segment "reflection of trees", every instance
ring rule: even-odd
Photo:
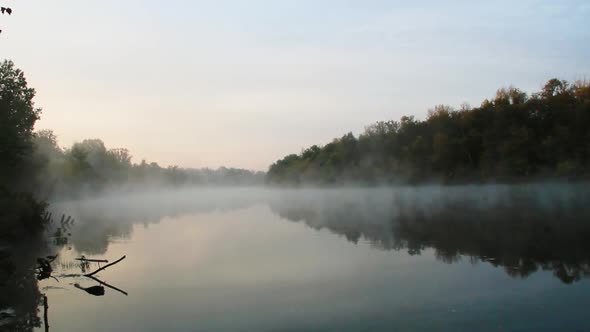
[[[453,262],[463,255],[474,257],[490,263],[495,266],[502,266],[509,275],[524,277],[540,269],[553,271],[556,276],[566,283],[578,280],[583,276],[590,276],[590,244],[586,240],[590,234],[590,224],[584,218],[564,219],[549,215],[519,215],[520,208],[505,208],[494,212],[495,218],[490,216],[482,216],[482,211],[473,210],[463,217],[457,217],[453,210],[442,213],[435,218],[426,218],[402,216],[398,219],[392,229],[396,243],[412,252],[419,253],[422,248],[428,247],[435,248],[437,257],[446,262]],[[527,209],[536,209],[532,203]]]
[[[5,312],[5,317],[0,317],[0,330],[13,331],[33,331],[34,327],[39,327],[41,323],[38,314],[38,307],[41,302],[41,295],[38,288],[36,275],[33,272],[36,262],[38,251],[31,243],[36,243],[36,240],[28,239],[31,242],[17,248],[12,248],[8,250],[0,250],[0,311]]]
[[[8,249],[0,249],[0,331],[31,331],[41,326],[40,312],[40,306],[43,306],[44,324],[45,330],[49,331],[48,320],[48,296],[39,292],[38,280],[53,278],[59,282],[53,274],[52,264],[58,256],[37,257],[46,250],[40,238],[28,238],[30,242],[19,246],[13,246]],[[104,295],[104,286],[128,296],[128,293],[98,278],[94,274],[121,261],[124,257],[114,262],[108,264],[85,276],[100,286],[86,287],[76,286],[96,296],[94,289],[98,288],[102,289],[102,294],[97,295]],[[83,275],[58,275],[64,278]]]
[[[363,238],[376,247],[387,250],[405,250],[412,255],[420,254],[425,248],[433,248],[437,259],[451,264],[466,255],[472,262],[483,261],[502,268],[512,277],[525,277],[538,270],[549,270],[563,282],[570,283],[590,275],[590,211],[590,191],[582,185],[524,185],[520,186],[446,187],[428,187],[404,188],[376,193],[372,190],[286,192],[279,198],[272,201],[271,206],[279,215],[293,221],[303,221],[311,227],[317,229],[326,228],[354,243]]]

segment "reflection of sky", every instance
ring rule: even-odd
[[[537,273],[526,279],[514,279],[487,264],[472,265],[465,260],[453,265],[437,262],[431,250],[427,250],[420,256],[408,256],[405,252],[373,250],[365,241],[355,245],[325,230],[317,231],[308,228],[302,223],[284,222],[263,205],[230,211],[220,211],[168,218],[147,227],[135,225],[129,241],[111,243],[104,257],[112,260],[127,254],[126,260],[99,274],[103,280],[129,292],[128,298],[108,289],[104,297],[93,297],[67,285],[68,290],[49,290],[50,324],[57,331],[103,330],[150,331],[174,330],[235,331],[279,330],[284,331],[342,331],[407,329],[416,330],[497,330],[500,325],[509,330],[518,328],[582,330],[589,328],[586,318],[588,283],[584,281],[568,286],[563,285],[548,272]],[[62,279],[60,286],[66,285],[73,280]],[[90,282],[80,279],[82,286],[91,286]],[[44,284],[58,284],[50,280]],[[62,255],[75,255],[64,251]]]
[[[260,188],[232,188],[215,187],[211,188],[194,188],[174,190],[152,190],[143,192],[129,193],[119,192],[92,198],[59,202],[50,205],[57,225],[60,216],[65,213],[74,219],[74,225],[67,230],[72,234],[70,240],[75,250],[87,254],[103,254],[112,238],[125,238],[130,235],[133,224],[143,224],[147,226],[151,224],[160,222],[164,217],[171,217],[199,212],[209,212],[223,210],[232,210],[266,202],[268,191]]]
[[[7,0],[2,3],[14,7],[13,16],[2,17],[0,53],[24,69],[31,85],[38,90],[37,104],[45,109],[40,126],[55,129],[64,146],[85,138],[103,137],[109,147],[129,147],[138,161],[145,158],[167,165],[173,162],[182,166],[239,166],[265,169],[270,163],[288,153],[298,153],[302,147],[326,142],[349,131],[357,133],[373,121],[395,119],[406,114],[425,115],[428,108],[440,103],[456,105],[466,101],[476,106],[501,86],[513,84],[527,91],[537,91],[542,83],[554,76],[570,80],[588,78],[590,71],[587,19],[590,14],[588,2],[583,0],[541,1],[534,0],[482,2],[466,1],[356,1],[344,0],[232,1],[75,1]]]

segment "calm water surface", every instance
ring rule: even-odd
[[[56,204],[53,209],[75,217],[74,225],[57,224],[61,232],[52,247],[57,254],[52,277],[38,282],[39,292],[47,296],[47,317],[50,331],[493,331],[589,331],[588,309],[590,305],[589,256],[590,223],[585,222],[588,211],[583,186],[503,186],[438,188],[307,190],[215,189],[121,195]],[[97,281],[78,275],[99,268],[96,263],[83,267],[74,259],[81,256],[112,261],[126,255],[125,260],[98,273],[96,277],[114,288],[105,287],[105,294],[97,297],[80,289],[99,285]],[[38,331],[45,331],[43,299],[38,307]]]

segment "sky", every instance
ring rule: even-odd
[[[324,144],[349,132],[360,134],[367,125],[382,120],[397,120],[404,115],[414,115],[421,120],[435,104],[458,106],[465,102],[475,106],[494,95],[497,89],[511,84],[528,92],[538,91],[547,80],[555,77],[568,80],[590,79],[590,1],[462,1],[234,0],[199,1],[105,0],[0,0],[1,5],[13,7],[13,14],[0,16],[0,59],[10,59],[25,72],[30,86],[37,90],[36,105],[44,109],[36,129],[53,129],[63,147],[87,138],[101,138],[109,148],[127,147],[137,163],[143,159],[165,166],[198,167],[237,167],[264,171],[276,160],[314,144]]]

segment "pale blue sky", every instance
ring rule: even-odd
[[[493,95],[497,88],[511,84],[528,91],[537,91],[546,80],[555,77],[571,80],[590,78],[590,1],[347,1],[343,0],[287,1],[132,1],[14,0],[1,2],[14,8],[13,16],[0,16],[0,57],[11,59],[26,72],[30,85],[38,89],[37,104],[45,110],[37,128],[53,128],[64,147],[85,138],[102,138],[109,147],[127,147],[138,161],[144,158],[164,165],[175,164],[187,167],[215,167],[223,165],[264,170],[274,160],[313,144],[323,144],[350,131],[357,134],[367,125],[379,120],[399,119],[403,114],[423,118],[429,108],[439,103],[457,106],[465,101],[474,105]]]

